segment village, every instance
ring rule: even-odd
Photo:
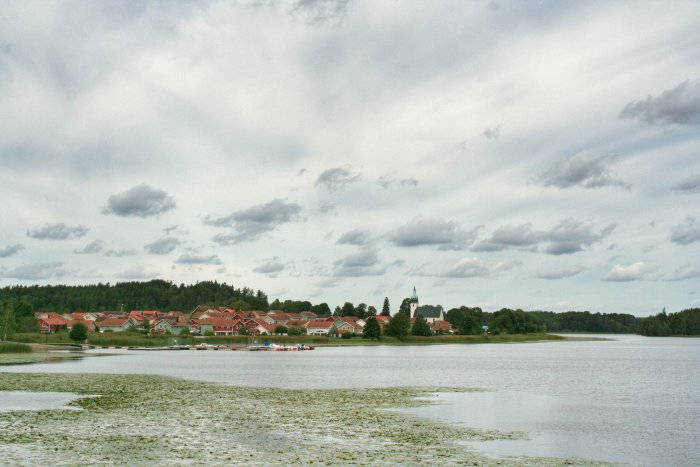
[[[143,332],[149,334],[179,336],[183,335],[204,336],[250,336],[295,335],[347,337],[355,335],[362,335],[368,318],[353,316],[320,316],[310,310],[297,313],[288,313],[280,310],[262,311],[245,311],[222,307],[197,306],[192,312],[145,310],[89,312],[78,312],[62,314],[50,312],[35,313],[41,334],[52,334],[61,331],[69,331],[78,323],[82,323],[89,333]],[[418,307],[416,303],[411,309],[411,323],[415,322],[416,316],[424,316],[434,334],[454,333],[453,326],[444,319],[444,312],[441,307]],[[374,316],[382,329],[390,322],[391,316]]]

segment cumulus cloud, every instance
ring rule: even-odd
[[[298,204],[288,202],[282,199],[276,199],[267,203],[253,206],[245,210],[235,212],[228,216],[216,218],[208,215],[204,220],[204,224],[219,227],[233,228],[232,232],[217,235],[212,239],[221,245],[227,245],[256,240],[266,233],[274,230],[281,225],[299,220],[301,208]]]
[[[342,188],[356,181],[360,178],[360,174],[351,172],[349,169],[341,167],[337,167],[335,168],[327,169],[318,177],[314,186],[326,188],[329,191],[334,191]]]
[[[145,245],[144,248],[149,254],[158,255],[165,255],[170,253],[176,249],[182,242],[174,237],[165,237],[157,240],[152,243]]]
[[[691,217],[686,217],[684,221],[673,229],[669,238],[674,242],[683,245],[687,245],[700,240],[700,225],[695,225],[695,218]]]
[[[363,246],[367,244],[370,239],[370,235],[369,231],[356,229],[346,232],[340,236],[336,243],[339,244],[346,244],[359,246]]]
[[[544,279],[551,280],[556,280],[574,276],[582,272],[587,270],[587,268],[579,265],[575,265],[567,268],[560,269],[544,270],[538,273],[537,277]]]
[[[204,256],[188,254],[184,254],[174,261],[178,264],[189,265],[219,265],[223,264],[219,257],[216,255]]]
[[[34,281],[41,280],[56,279],[64,276],[68,273],[63,267],[63,262],[47,262],[45,263],[25,264],[6,271],[2,275],[6,278],[10,278],[22,280],[29,280]]]
[[[548,254],[556,255],[569,254],[581,251],[595,243],[599,242],[612,233],[616,226],[612,223],[598,232],[594,231],[593,227],[571,218],[562,220],[549,231],[540,231],[534,230],[533,225],[529,223],[518,225],[508,225],[500,227],[494,231],[490,237],[480,241],[472,247],[472,251],[497,251],[514,248],[536,251],[540,249]]]
[[[285,265],[280,262],[278,257],[274,257],[272,260],[265,263],[253,269],[253,272],[255,272],[268,275],[268,277],[277,277],[278,274],[285,269]]]
[[[670,124],[695,126],[700,125],[700,80],[693,81],[687,80],[672,88],[662,92],[657,98],[649,95],[646,98],[628,103],[620,113],[620,119],[634,119],[648,125],[659,124],[663,125]]]
[[[144,266],[140,265],[133,265],[127,269],[117,274],[116,276],[121,279],[131,280],[148,279],[155,278],[161,275],[156,271],[151,271],[147,270]]]
[[[20,244],[15,244],[11,245],[8,245],[2,248],[0,248],[0,258],[8,257],[13,255],[24,249],[24,246]]]
[[[607,186],[617,186],[629,189],[629,185],[616,177],[610,166],[616,162],[616,157],[587,150],[578,153],[569,159],[557,162],[539,176],[538,181],[545,186],[554,186],[562,189],[577,186],[585,188],[597,188]]]
[[[606,281],[623,282],[650,279],[652,274],[656,268],[643,262],[637,262],[629,265],[617,264],[609,271],[603,279]]]
[[[112,214],[124,217],[139,217],[143,218],[160,215],[170,210],[175,208],[176,204],[173,198],[164,191],[152,188],[146,184],[140,184],[124,192],[112,195],[108,199],[107,206],[102,211],[103,214]]]
[[[362,249],[354,253],[348,255],[344,258],[339,260],[334,263],[335,268],[334,275],[341,277],[350,277],[371,276],[382,275],[386,272],[386,267],[382,267],[376,250],[368,249]]]
[[[683,194],[691,194],[700,193],[700,174],[696,174],[688,177],[682,180],[673,186],[673,190]]]
[[[700,267],[688,264],[679,267],[672,273],[665,278],[665,280],[670,281],[679,281],[697,277],[700,277]]]
[[[517,261],[487,262],[474,257],[469,258],[463,258],[456,262],[452,267],[447,270],[437,275],[446,278],[490,277],[496,275],[501,272],[509,270],[522,265],[522,263]]]
[[[472,244],[476,238],[479,227],[476,228],[469,232],[463,230],[456,222],[437,219],[416,219],[400,227],[388,235],[391,242],[398,246],[407,247],[426,246],[436,246],[440,250],[460,250]]]
[[[47,224],[42,227],[38,227],[27,231],[27,236],[37,239],[46,240],[63,240],[80,238],[86,235],[90,229],[81,225],[71,227],[62,223],[56,224]]]
[[[82,248],[73,250],[73,254],[95,254],[99,253],[103,251],[103,242],[100,240],[96,240],[89,243]]]

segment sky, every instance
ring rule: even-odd
[[[263,290],[272,299],[298,299],[335,306],[347,301],[380,307],[387,296],[394,312],[415,286],[422,304],[539,310],[648,314],[700,306],[700,1],[396,1],[392,0],[184,1],[5,1],[0,19],[0,285],[83,284],[160,279],[186,284],[211,280]]]

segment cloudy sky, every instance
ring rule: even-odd
[[[0,22],[0,285],[78,284],[159,278],[181,283],[216,280],[263,290],[272,298],[306,299],[334,306],[348,300],[379,306],[387,295],[394,309],[415,285],[422,303],[500,308],[625,312],[640,315],[700,306],[700,2],[646,2],[310,0],[282,1],[6,1]]]

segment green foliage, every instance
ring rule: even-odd
[[[9,335],[10,337],[14,332],[16,326],[15,317],[15,305],[14,301],[8,300],[4,300],[0,305],[0,338],[5,341]]]
[[[87,330],[86,326],[82,323],[75,323],[69,333],[69,339],[76,341],[84,341],[87,337]]]
[[[692,335],[700,335],[700,308],[693,308],[680,311],[681,312],[667,314],[665,310],[654,316],[646,318],[642,323],[640,333],[646,336]]]
[[[381,315],[382,316],[389,316],[391,315],[390,310],[390,303],[388,297],[385,297],[383,304]]]
[[[373,306],[370,305],[367,310],[367,316],[376,316],[377,314],[377,309]]]
[[[302,327],[289,327],[287,333],[290,336],[299,336],[306,335],[306,328]]]
[[[473,308],[462,306],[463,307],[450,309],[445,315],[445,319],[458,329],[458,333],[464,335],[479,335],[482,331],[483,311],[478,307]]]
[[[0,354],[17,353],[32,353],[32,347],[26,344],[14,342],[6,342],[2,341],[4,342],[0,342]]]
[[[355,314],[355,309],[352,303],[350,302],[345,302],[341,309],[340,310],[340,316],[345,317],[350,316],[354,316]]]
[[[155,309],[163,311],[179,310],[187,312],[202,304],[227,306],[238,299],[244,301],[253,309],[268,310],[268,301],[265,293],[245,287],[239,289],[227,284],[214,281],[205,281],[190,285],[178,284],[162,280],[152,280],[145,282],[125,282],[113,284],[99,284],[77,286],[57,285],[10,286],[0,289],[0,300],[13,300],[19,306],[17,317],[30,315],[34,312],[52,312],[63,313],[79,311],[92,312],[111,310]]]
[[[346,332],[342,334],[339,336],[343,339],[350,339],[355,337],[355,334],[350,332]]]
[[[422,315],[418,315],[415,319],[413,326],[411,328],[411,335],[416,336],[430,336],[433,334],[427,321]]]
[[[391,337],[395,337],[396,339],[403,340],[409,335],[410,322],[407,314],[399,312],[395,315],[385,327],[385,334]]]
[[[324,302],[317,305],[312,306],[310,311],[314,312],[316,315],[321,316],[330,316],[331,312],[330,308],[327,303]]]
[[[288,333],[288,329],[286,326],[279,324],[275,326],[274,333],[277,334],[286,334]]]
[[[354,310],[353,316],[356,316],[360,318],[365,318],[367,315],[367,305],[364,303],[360,303]]]
[[[404,298],[399,308],[399,313],[403,313],[410,317],[410,312],[411,298]]]
[[[374,316],[370,316],[366,321],[366,323],[363,329],[363,338],[375,340],[380,338],[381,333],[381,329],[378,320]]]
[[[535,315],[531,313],[527,313],[521,310],[513,310],[504,308],[494,313],[489,324],[490,330],[493,334],[516,334],[540,332],[540,326]]]

